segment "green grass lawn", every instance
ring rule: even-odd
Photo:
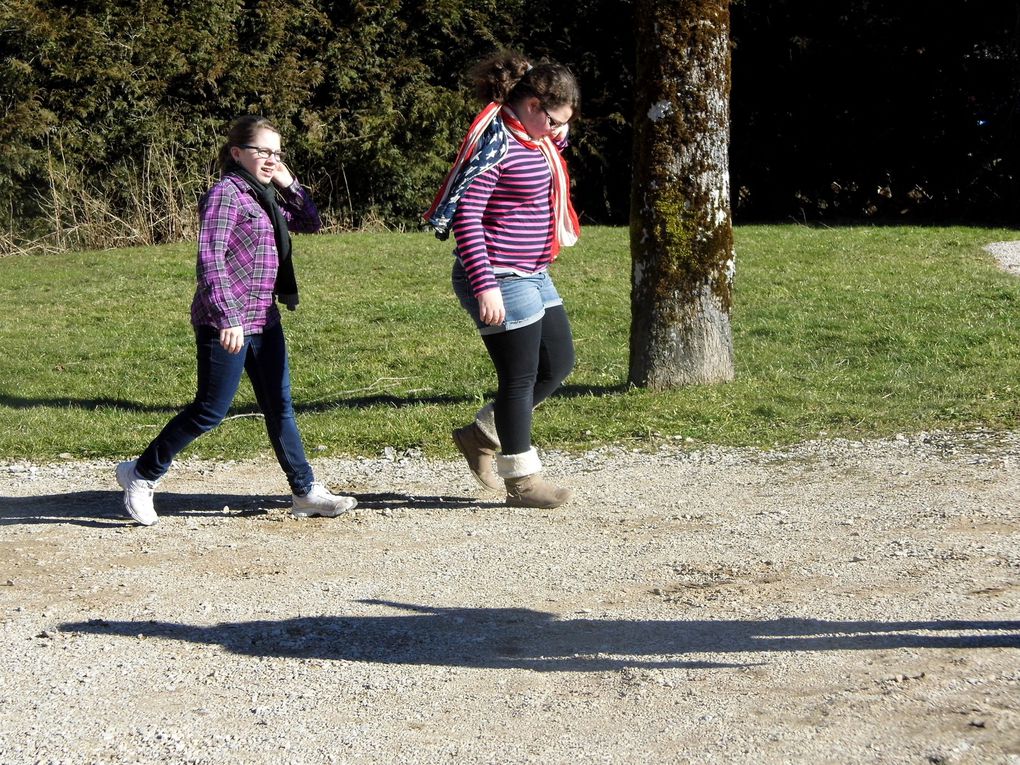
[[[1020,414],[1020,280],[999,272],[981,244],[1020,237],[1020,231],[976,228],[871,227],[827,229],[792,226],[744,226],[736,229],[737,277],[733,321],[737,377],[733,383],[657,393],[627,388],[630,264],[626,229],[588,227],[579,246],[565,251],[553,271],[574,325],[578,362],[562,393],[543,406],[535,422],[537,445],[581,449],[609,442],[643,446],[671,436],[729,445],[772,445],[825,436],[866,437],[941,428],[1015,428]],[[194,277],[194,244],[0,260],[0,295],[11,312],[0,328],[0,459],[136,455],[194,392],[194,346],[188,316]],[[299,423],[311,454],[374,454],[387,445],[449,456],[448,430],[466,420],[493,390],[494,377],[481,342],[449,289],[450,246],[426,234],[356,234],[296,237],[295,248],[303,300],[299,312],[285,315]],[[185,452],[206,457],[244,457],[269,452],[260,418],[236,416]],[[245,382],[235,402],[235,414],[254,412],[254,398]]]

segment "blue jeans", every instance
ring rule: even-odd
[[[271,444],[293,492],[299,496],[307,493],[314,479],[313,472],[307,460],[297,426],[291,398],[289,368],[282,325],[278,323],[258,334],[246,335],[241,351],[232,355],[219,345],[219,330],[205,326],[195,327],[197,351],[197,390],[194,401],[168,423],[137,460],[136,470],[143,479],[156,480],[166,473],[176,455],[198,437],[219,425],[227,413],[240,384],[242,372],[247,372],[259,407],[262,412]]]
[[[475,321],[476,327],[483,336],[520,329],[540,321],[548,309],[563,303],[547,270],[525,276],[513,274],[497,275],[496,280],[501,293],[506,315],[504,323],[496,326],[487,325],[480,320],[478,300],[474,295],[460,260],[455,259],[451,277],[454,290],[462,306]]]

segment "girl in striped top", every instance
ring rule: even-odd
[[[550,63],[531,64],[521,55],[505,51],[479,64],[472,73],[478,94],[488,104],[476,120],[450,175],[427,218],[440,235],[452,229],[456,242],[452,281],[459,300],[474,321],[496,370],[498,385],[495,401],[479,410],[474,422],[453,432],[453,438],[479,482],[493,490],[505,489],[508,506],[555,508],[569,500],[571,492],[540,477],[542,466],[531,440],[533,408],[557,389],[574,365],[574,350],[569,320],[548,271],[561,246],[573,244],[580,230],[569,200],[569,178],[560,152],[566,145],[567,127],[579,108],[579,91],[573,75],[565,67]]]

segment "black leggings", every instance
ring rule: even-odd
[[[482,336],[497,373],[498,388],[494,404],[495,424],[500,441],[502,453],[507,455],[524,453],[531,448],[532,410],[556,390],[572,369],[575,358],[571,330],[565,309],[561,305],[547,308],[542,320],[518,329]]]

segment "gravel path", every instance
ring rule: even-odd
[[[994,256],[997,262],[1002,269],[1014,275],[1020,276],[1020,241],[1007,241],[1003,242],[992,243],[984,247],[985,250]]]
[[[645,454],[611,448],[583,455],[544,454],[550,473],[577,487],[577,500],[558,511],[512,510],[478,496],[460,464],[391,453],[378,459],[316,461],[317,472],[335,487],[355,492],[362,507],[348,518],[298,521],[289,517],[282,479],[271,462],[180,462],[156,495],[161,523],[146,529],[125,522],[110,462],[0,466],[0,763],[715,763],[1020,763],[1020,530],[1018,519],[1020,433],[922,434],[872,442],[823,441],[781,451],[664,448]]]

